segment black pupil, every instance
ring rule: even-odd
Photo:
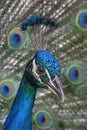
[[[41,66],[39,66],[38,69],[39,72],[42,73],[44,72],[44,68]]]
[[[9,92],[9,90],[8,86],[5,86],[4,90],[7,92]]]
[[[84,21],[86,25],[87,23],[87,14],[85,17],[84,15]]]
[[[15,41],[18,42],[20,41],[20,38],[18,34],[16,34],[14,38]]]
[[[41,117],[41,121],[44,122],[45,121],[45,117]]]
[[[79,74],[77,69],[74,73],[74,76],[75,78],[78,77]]]
[[[44,71],[43,67],[39,67],[39,71],[41,72],[45,72]]]

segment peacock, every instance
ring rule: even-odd
[[[34,56],[30,59],[25,68],[24,74],[23,74],[20,85],[12,106],[9,114],[8,115],[4,124],[4,130],[32,130],[32,110],[34,105],[36,94],[38,88],[48,89],[49,88],[52,92],[56,94],[63,103],[64,99],[64,93],[62,88],[62,84],[60,79],[61,73],[61,66],[57,58],[51,53],[47,50],[46,49],[46,44],[47,46],[46,40],[44,40],[43,36],[40,31],[40,35],[36,34],[36,38],[40,37],[39,38],[37,43],[34,43],[34,48],[36,48],[36,51]],[[23,21],[21,25],[21,31],[23,31],[27,29],[27,26],[33,26],[36,24],[40,25],[41,24],[53,26],[57,27],[57,23],[49,19],[44,18],[36,16],[32,16],[28,19]],[[30,24],[31,23],[33,24]]]

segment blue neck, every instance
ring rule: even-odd
[[[36,88],[32,87],[29,83],[25,77],[23,77],[21,83],[17,94],[13,104],[10,112],[7,118],[4,126],[4,130],[32,130],[32,109],[34,104],[36,93]]]

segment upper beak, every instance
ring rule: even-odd
[[[49,81],[48,86],[51,90],[51,91],[57,95],[62,102],[64,102],[64,91],[63,93],[62,85],[61,81],[57,75],[56,75],[53,81],[51,81],[53,80]]]

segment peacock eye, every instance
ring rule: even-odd
[[[42,130],[49,130],[47,129],[51,130],[49,129],[53,128],[54,124],[54,118],[52,114],[51,116],[51,113],[46,110],[41,110],[37,111],[34,115],[34,119],[33,117],[34,122],[39,129]]]
[[[87,79],[87,75],[86,77],[87,73],[86,67],[85,63],[81,62],[78,62],[73,64],[69,66],[68,66],[65,72],[65,75],[68,80],[74,85],[78,85],[84,83]]]
[[[4,100],[8,100],[8,101],[12,99],[15,95],[17,91],[17,82],[15,80],[11,79],[4,79],[6,80],[2,80],[0,83],[0,98],[1,96]]]
[[[37,73],[40,74],[44,74],[45,72],[45,70],[43,66],[38,65],[37,69]]]

